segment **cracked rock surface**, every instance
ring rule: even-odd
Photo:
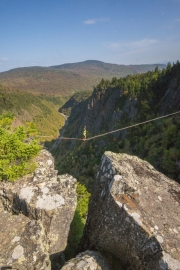
[[[33,175],[21,178],[12,183],[4,182],[0,183],[0,214],[0,268],[8,269],[4,267],[12,267],[9,269],[30,270],[37,269],[48,270],[52,268],[50,259],[60,255],[67,245],[67,240],[70,226],[76,207],[76,181],[71,175],[63,175],[59,176],[54,168],[54,160],[51,154],[43,149],[36,159],[38,165]]]
[[[105,152],[96,176],[93,193],[90,201],[87,220],[80,246],[81,251],[89,249],[98,249],[114,255],[122,264],[126,270],[131,269],[136,270],[180,270],[180,185],[157,171],[147,162],[136,157],[125,154],[115,154],[111,152]]]

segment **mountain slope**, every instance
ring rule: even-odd
[[[121,77],[125,76],[129,74],[143,73],[152,70],[154,70],[157,65],[160,69],[161,69],[165,67],[165,65],[161,64],[157,64],[137,65],[122,65],[106,63],[100,61],[94,60],[87,60],[87,61],[75,63],[65,64],[56,66],[52,66],[52,68],[60,69],[63,70],[67,70],[85,75],[85,74],[89,73],[97,76],[101,76],[106,75],[102,78],[106,79],[107,76],[107,78],[111,78],[114,76]]]
[[[110,79],[116,76],[121,77],[131,74],[146,72],[154,69],[157,65],[130,65],[130,66],[110,64],[94,60],[90,61],[91,60],[83,62],[49,67],[29,67],[13,69],[9,71],[0,73],[0,84],[7,87],[11,89],[17,89],[31,92],[36,93],[40,93],[54,95],[69,95],[77,91],[88,90],[92,90],[94,85],[97,85],[102,78]],[[158,65],[160,69],[166,66],[164,65]]]
[[[59,134],[59,130],[64,124],[64,119],[62,115],[58,112],[57,108],[64,103],[64,99],[59,97],[54,98],[54,97],[42,95],[35,95],[31,93],[20,91],[11,91],[7,89],[0,85],[0,114],[5,112],[9,112],[13,113],[16,117],[15,125],[19,125],[28,122],[34,122],[36,125],[41,136],[48,136],[46,137],[42,137],[42,140],[51,140]]]
[[[84,101],[84,106],[81,101],[79,106],[76,104],[71,108],[71,112],[65,132],[64,136],[82,138],[83,128],[86,124],[88,138],[95,135],[113,131],[140,122],[173,112],[180,111],[180,65],[178,61],[174,66],[168,65],[167,68],[161,71],[157,68],[152,72],[148,72],[144,74],[137,74],[118,79],[114,78],[110,81],[102,80],[93,91],[93,94]],[[75,176],[89,188],[91,187],[96,169],[100,160],[102,153],[107,150],[119,153],[123,152],[138,156],[148,161],[159,170],[180,183],[180,114],[177,115],[126,130],[119,131],[87,142],[63,141],[60,147],[54,153],[59,171],[63,173],[67,172]],[[66,103],[63,108],[68,104]]]

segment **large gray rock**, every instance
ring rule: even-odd
[[[13,258],[12,253],[15,247],[13,240],[15,237],[22,240],[17,244],[23,248],[23,254],[24,266],[31,260],[31,266],[22,268],[23,269],[40,269],[38,263],[43,261],[46,254],[52,258],[58,257],[65,248],[67,244],[67,240],[70,226],[76,207],[76,181],[72,176],[68,175],[57,176],[57,172],[54,168],[54,159],[48,151],[42,150],[40,154],[36,159],[38,166],[33,175],[19,179],[13,183],[6,182],[0,183],[0,201],[2,202],[4,214],[0,216],[0,222],[5,227],[5,219],[8,219],[9,232],[13,232],[11,237],[7,230],[4,231],[5,237],[7,241],[5,251],[2,243],[0,243],[1,257],[0,259],[3,258],[3,265],[10,265],[10,261],[12,266],[14,267],[13,260],[9,260],[9,257],[4,254],[9,254]],[[39,249],[39,255],[34,255],[35,246],[37,246],[42,245]],[[28,239],[24,240],[25,235],[29,235]],[[32,256],[37,259],[30,260]],[[29,250],[27,254],[25,250]],[[44,265],[42,269],[46,269]],[[16,227],[17,231],[13,229]],[[18,258],[15,263],[17,263]]]
[[[95,184],[89,207],[87,220],[80,246],[81,251],[94,248],[99,249],[113,255],[121,261],[125,269],[142,270],[166,270],[180,270],[180,186],[175,182],[169,179],[159,172],[154,169],[148,162],[143,161],[136,157],[125,154],[115,154],[111,152],[106,152],[102,159],[100,167],[97,173]]]
[[[49,246],[46,239],[46,235],[44,229],[39,221],[31,220],[22,214],[18,215],[13,215],[4,210],[0,201],[0,204],[0,259],[0,269],[11,269],[13,268],[5,268],[8,267],[12,267],[19,270],[30,269],[34,269],[51,270],[51,264],[48,251],[49,250]]]
[[[76,258],[74,258],[67,262],[61,269],[62,270],[111,270],[111,268],[109,264],[106,260],[100,253],[95,251],[91,251],[87,250],[86,252],[83,252],[77,255]]]

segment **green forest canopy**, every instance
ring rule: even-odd
[[[79,142],[68,152],[68,142],[62,142],[60,149],[55,150],[56,163],[60,173],[69,173],[75,177],[90,190],[92,185],[95,174],[102,155],[107,150],[119,153],[126,153],[135,155],[150,162],[156,169],[180,183],[180,114],[161,120],[160,120],[127,130],[126,138],[122,139],[113,135],[109,135],[103,138],[103,143],[98,139],[81,143]],[[122,95],[116,100],[114,110],[122,110],[126,100],[132,98],[137,99],[137,104],[138,114],[132,123],[125,111],[121,120],[114,123],[114,129],[125,127],[131,124],[154,118],[159,115],[159,102],[168,90],[168,87],[173,80],[173,94],[180,88],[180,64],[178,60],[175,65],[168,64],[166,69],[160,70],[157,68],[153,71],[142,74],[130,75],[124,78],[118,79],[114,77],[111,81],[102,79],[95,89],[97,98],[101,99],[108,89],[122,89]],[[73,125],[67,126],[64,136],[69,137],[74,133],[75,127],[81,119],[83,105],[76,112],[76,119],[74,119],[74,114],[67,120]],[[168,107],[166,113],[174,112],[174,107]],[[88,137],[95,135],[87,126],[88,133]],[[106,130],[102,125],[99,133],[104,133],[110,130]]]

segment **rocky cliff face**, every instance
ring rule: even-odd
[[[122,97],[122,90],[118,89],[112,89],[110,88],[105,91],[99,89],[95,89],[91,97],[84,101],[84,105],[86,105],[82,113],[82,103],[77,104],[72,111],[72,116],[71,114],[69,119],[70,123],[72,117],[73,121],[78,120],[79,125],[73,130],[73,136],[82,136],[82,131],[81,129],[85,126],[87,126],[88,133],[94,134],[98,134],[104,130],[106,132],[114,129],[117,121],[120,121],[125,114],[129,115],[129,119],[132,121],[136,116],[137,110],[136,106],[137,102],[135,99],[127,99],[125,103],[122,111],[117,105],[117,100]],[[74,119],[74,110],[76,110],[76,119]],[[78,113],[79,110],[79,115]]]
[[[167,90],[165,94],[161,100],[159,106],[161,114],[165,114],[165,113],[170,111],[177,110],[178,112],[180,105],[180,84],[178,78],[172,79],[168,86]]]
[[[60,265],[56,262],[61,255],[66,246],[70,226],[76,206],[76,181],[71,175],[64,175],[58,176],[56,170],[54,170],[54,160],[50,153],[43,149],[40,154],[36,159],[38,166],[33,176],[24,177],[13,183],[4,182],[0,184],[0,237],[1,241],[0,246],[0,265],[1,269],[14,269],[23,270],[28,269],[32,270],[39,269],[37,270],[55,269],[59,269]]]
[[[86,126],[88,141],[82,143],[77,140],[63,140],[61,146],[55,154],[59,169],[63,172],[67,171],[77,177],[89,178],[87,182],[92,183],[91,175],[105,150],[110,150],[116,152],[132,154],[147,160],[157,169],[165,174],[170,178],[180,182],[180,172],[179,168],[180,136],[179,130],[180,126],[180,96],[180,66],[177,62],[173,67],[162,72],[156,71],[145,74],[142,76],[128,76],[122,80],[115,79],[110,82],[106,81],[102,82],[95,88],[91,96],[83,102],[72,104],[72,110],[65,131],[64,136],[70,138],[83,138],[83,128]],[[176,113],[175,115],[163,118],[158,120],[158,118],[172,113]],[[72,157],[80,162],[74,163],[69,167]],[[91,140],[94,135],[99,137]],[[134,124],[134,128],[128,128]],[[145,125],[144,121],[149,121]],[[156,122],[150,120],[156,119]]]
[[[113,85],[105,86],[97,86],[90,97],[84,100],[74,100],[73,96],[60,110],[71,107],[72,110],[69,119],[70,124],[77,121],[76,126],[73,126],[73,129],[67,129],[68,136],[76,137],[82,137],[82,131],[84,126],[86,125],[89,137],[92,135],[110,131],[123,127],[134,122],[142,122],[138,119],[142,119],[146,120],[146,117],[154,118],[155,115],[163,115],[174,112],[179,110],[180,92],[179,64],[176,64],[169,73],[167,72],[165,77],[160,77],[157,81],[156,87],[152,92],[153,76],[149,84],[149,96],[144,94],[146,90],[144,89],[136,95],[127,94],[128,90],[128,86],[117,87]],[[113,136],[123,140],[126,135],[126,131],[113,133]],[[139,85],[147,84],[147,78],[138,81]],[[129,81],[133,79],[129,77]],[[150,116],[153,111],[154,114]],[[135,83],[133,80],[132,85]]]
[[[180,186],[157,171],[148,163],[134,156],[130,156],[126,154],[115,154],[111,152],[106,152],[102,158],[101,164],[97,173],[94,189],[90,202],[87,220],[80,246],[80,250],[83,251],[88,249],[93,250],[99,250],[115,256],[124,267],[127,270],[131,269],[136,270],[171,270],[180,270]]]

